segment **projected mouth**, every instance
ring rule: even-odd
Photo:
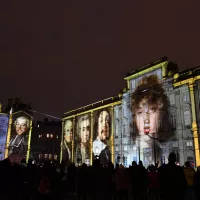
[[[150,130],[149,128],[144,128],[144,132],[147,136],[149,134]]]
[[[149,120],[145,120],[144,125],[144,132],[147,136],[150,132],[150,129]]]

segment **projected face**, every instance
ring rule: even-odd
[[[106,140],[107,137],[108,139],[109,135],[109,115],[107,111],[102,111],[99,116],[98,121],[98,135],[101,141],[102,140]]]
[[[27,130],[29,126],[29,122],[28,118],[24,117],[20,117],[16,119],[15,124],[16,131],[17,135],[21,135],[25,133]]]
[[[158,124],[160,117],[160,112],[158,109],[158,105],[152,102],[149,102],[147,98],[143,98],[139,104],[139,106],[136,110],[135,108],[135,119],[138,131],[140,135],[144,134],[148,135],[149,134],[154,135],[157,133],[158,129]]]
[[[80,126],[79,124],[81,141],[83,143],[85,143],[89,141],[90,131],[90,122],[88,117],[85,118],[84,116],[82,119],[81,117]]]
[[[70,142],[72,141],[72,121],[69,120],[65,122],[64,129],[64,138],[65,142],[69,143]]]
[[[164,90],[162,86],[158,80],[157,76],[153,75],[151,75],[143,78],[137,87],[132,97],[132,110],[134,118],[133,117],[135,126],[136,124],[137,134],[140,135],[148,135],[143,138],[148,140],[151,139],[147,136],[155,137],[158,137],[159,131],[159,124],[163,119],[162,120],[163,114],[161,117],[161,110],[163,110],[164,109],[167,114],[167,110],[165,110],[167,107],[167,98],[165,94]],[[164,123],[168,123],[167,121]]]

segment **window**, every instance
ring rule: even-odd
[[[114,148],[117,150],[115,151],[118,151],[118,147]]]
[[[189,156],[188,158],[187,156],[187,161],[192,162],[194,161],[193,157]]]
[[[52,160],[52,154],[49,154],[49,159]]]
[[[136,161],[137,163],[137,157],[135,156],[133,156],[133,161]]]
[[[45,154],[44,157],[46,160],[48,158],[48,154]]]
[[[50,134],[50,138],[53,138],[53,134]]]
[[[131,83],[131,89],[135,89],[135,84],[136,86],[135,81],[136,80],[132,80]]]
[[[185,126],[191,126],[191,116],[190,111],[184,111],[184,116]]]
[[[49,134],[47,134],[47,138],[49,138]]]
[[[193,142],[191,141],[187,141],[186,144],[187,147],[192,147],[193,146]]]
[[[173,114],[171,116],[171,123],[172,129],[176,129],[176,116],[177,115]]]
[[[124,166],[127,166],[127,157],[123,156],[123,162]]]
[[[133,151],[136,151],[136,146],[133,146]]]
[[[126,144],[124,147],[124,151],[127,151],[128,149]]]
[[[59,137],[57,134],[56,138],[58,139]]]
[[[42,136],[42,134],[38,134],[40,135],[37,137],[41,138]]]
[[[42,159],[42,154],[39,154],[39,159]]]
[[[188,101],[189,103],[189,94],[186,92],[184,92],[183,95],[183,101],[187,103]]]
[[[119,113],[118,109],[116,109],[115,113],[116,115],[117,120],[119,117]]]
[[[116,129],[115,138],[118,138],[119,134],[119,122],[117,120],[115,127]]]
[[[169,97],[170,105],[174,105],[175,103],[175,95],[174,94],[170,94]]]
[[[85,159],[85,164],[89,166],[90,164],[90,160],[89,159]]]
[[[39,129],[39,124],[37,126]]]
[[[56,159],[58,158],[56,154],[54,156],[54,160],[58,160]]]
[[[177,148],[178,146],[178,142],[176,141],[175,140],[172,144],[173,148]]]

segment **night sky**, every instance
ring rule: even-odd
[[[175,0],[164,1],[152,0],[131,0],[127,1],[119,0],[71,0],[57,1],[53,0],[15,1],[9,1],[3,0],[0,6],[0,80],[1,91],[0,99],[3,103],[7,103],[7,98],[21,97],[23,102],[31,102],[33,109],[41,112],[60,117],[66,111],[86,105],[108,97],[117,95],[121,89],[125,87],[125,82],[123,79],[129,71],[167,55],[170,60],[179,64],[181,69],[200,65],[200,18],[199,14],[200,0]]]

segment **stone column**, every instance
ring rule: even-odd
[[[111,162],[114,163],[114,109],[112,105],[111,110],[111,118],[112,122],[111,129],[111,138],[110,136],[111,144]]]
[[[6,146],[5,149],[6,147],[5,152],[5,158],[9,157],[8,156],[8,149],[11,135],[11,131],[12,119],[12,113],[10,113],[9,118],[8,130],[6,142]]]
[[[72,140],[72,150],[71,154],[72,156],[71,160],[74,164],[75,161],[74,160],[74,151],[75,153],[74,148],[74,142],[75,136],[74,138],[75,132],[75,116],[73,119],[73,127]]]
[[[93,117],[93,112],[91,112],[91,116],[90,114],[91,118],[90,123],[91,121],[90,130],[90,165],[94,164],[93,163],[93,126],[94,128],[93,124],[94,126],[93,120],[94,122]]]
[[[29,132],[28,143],[28,148],[26,158],[26,159],[27,164],[30,156],[30,148],[31,140],[32,126],[32,119],[31,119],[30,123],[29,127],[30,126]]]
[[[199,166],[200,165],[200,161],[199,146],[198,133],[198,129],[196,119],[196,114],[195,103],[194,90],[194,86],[193,82],[191,83],[189,83],[190,95],[191,102],[192,116],[192,128],[194,143],[195,152],[195,156],[196,166]]]

